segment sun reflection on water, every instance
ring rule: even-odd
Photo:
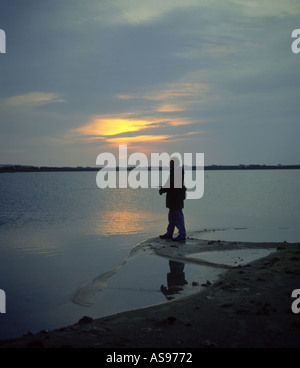
[[[151,203],[151,193],[147,193],[150,197],[147,201],[147,205],[145,208],[145,193],[141,190],[134,190],[129,188],[122,190],[117,188],[112,190],[104,189],[105,193],[109,196],[96,214],[93,220],[93,224],[96,234],[105,236],[112,235],[118,235],[144,233],[155,228],[156,224],[166,220],[166,216],[165,211],[158,211],[157,208],[153,207],[153,203]]]

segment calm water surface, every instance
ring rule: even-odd
[[[36,332],[42,329],[52,329],[76,322],[85,314],[95,318],[121,311],[163,302],[167,299],[160,291],[160,286],[166,283],[169,267],[168,260],[151,256],[141,256],[130,260],[110,282],[105,292],[98,294],[92,307],[87,308],[70,302],[76,290],[91,279],[120,263],[128,254],[132,247],[141,241],[165,232],[167,224],[167,213],[164,196],[159,196],[157,189],[100,189],[96,187],[96,172],[70,172],[50,173],[20,173],[0,175],[0,288],[6,292],[6,314],[0,314],[0,338],[12,337],[32,331]],[[300,241],[300,232],[298,228],[300,216],[300,170],[261,170],[255,171],[206,171],[204,197],[198,200],[186,200],[184,212],[188,234],[203,229],[244,228],[238,232],[230,231],[211,233],[210,238],[222,236],[228,240],[275,241]],[[199,266],[186,264],[185,273],[187,281],[192,281],[199,270]]]

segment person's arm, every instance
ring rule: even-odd
[[[162,195],[164,193],[168,192],[168,189],[170,188],[166,188],[162,187],[159,189],[159,194]]]

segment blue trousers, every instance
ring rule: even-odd
[[[184,220],[184,216],[182,210],[183,209],[169,209],[168,219],[169,223],[167,229],[167,235],[172,236],[176,227],[177,228],[179,232],[179,236],[185,238],[186,236],[186,232]]]

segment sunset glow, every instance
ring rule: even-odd
[[[173,127],[195,123],[192,121],[187,121],[179,118],[169,119],[162,119],[158,120],[152,119],[135,119],[131,118],[132,114],[128,113],[128,119],[117,115],[111,117],[103,116],[98,116],[93,118],[87,123],[78,128],[71,131],[69,137],[72,141],[76,137],[81,139],[84,138],[88,142],[99,140],[104,141],[114,146],[117,146],[121,144],[129,144],[127,145],[144,143],[146,145],[152,142],[152,143],[164,141],[179,141],[185,139],[183,136],[177,136],[173,134],[155,134],[161,127]]]
[[[151,126],[152,122],[144,120],[135,120],[116,118],[99,118],[97,117],[92,119],[89,123],[75,130],[77,132],[87,136],[111,136],[127,132],[133,132],[138,131],[147,127]]]
[[[124,144],[136,143],[147,142],[152,142],[154,141],[159,142],[165,140],[169,138],[169,136],[165,135],[158,135],[160,136],[152,135],[142,135],[144,136],[124,137],[118,137],[110,138],[106,139],[107,142],[112,143],[117,145]]]

